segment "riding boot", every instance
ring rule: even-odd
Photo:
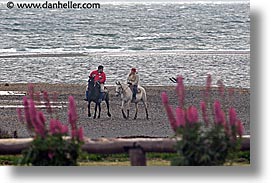
[[[83,100],[88,101],[88,91],[86,91],[85,95],[86,93],[86,98]]]
[[[134,91],[133,94],[132,100],[135,101],[136,99],[136,93]]]
[[[101,92],[100,91],[99,98],[98,102],[101,103],[103,99],[104,94],[105,93]]]
[[[135,101],[136,99],[137,90],[137,86],[134,85],[133,90],[133,95],[132,100]]]

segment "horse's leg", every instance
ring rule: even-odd
[[[111,114],[109,108],[109,100],[108,97],[105,101],[107,106],[107,108],[108,114],[107,112],[108,117],[111,117]]]
[[[88,117],[91,117],[90,108],[91,101],[88,101]]]
[[[96,117],[97,109],[97,105],[99,104],[95,103],[95,109],[93,118],[95,119]]]
[[[129,117],[129,113],[131,100],[130,99],[127,103],[127,120]]]
[[[99,102],[98,105],[99,109],[98,118],[100,118],[101,110],[101,104]]]
[[[146,106],[145,110],[146,112],[146,119],[149,120],[148,110]]]
[[[146,117],[147,121],[149,119],[147,105],[147,98],[145,94],[142,99],[144,107],[145,107]]]
[[[135,105],[135,110],[136,108],[135,113],[134,119],[138,118],[137,117],[138,108],[138,104],[136,102]]]
[[[127,119],[126,118],[126,116],[124,112],[124,100],[122,100],[121,110],[122,112],[123,118]]]

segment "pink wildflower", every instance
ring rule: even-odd
[[[67,134],[68,132],[68,126],[64,125],[63,124],[61,131],[62,134]]]
[[[49,96],[47,91],[45,91],[44,90],[43,95],[45,101],[45,105],[48,113],[51,114],[53,112],[50,102]]]
[[[50,122],[50,132],[51,134],[55,134],[58,133],[58,129],[56,129],[57,125],[56,123],[57,123],[55,119],[51,119]]]
[[[62,124],[59,120],[53,119],[51,119],[50,124],[50,133],[53,134],[67,134],[68,130],[68,127],[67,126]]]
[[[38,111],[38,118],[41,123],[41,125],[43,125],[44,127],[46,120],[46,119],[42,111]]]
[[[35,133],[40,136],[43,137],[45,136],[45,127],[44,122],[45,124],[45,119],[41,113],[37,112],[37,110],[35,106],[34,102],[31,98],[29,101],[25,101],[24,100],[25,106],[27,103],[28,102],[28,106],[26,106],[25,110],[26,110],[26,114],[30,116],[25,118],[27,119],[28,117],[28,123],[27,121],[28,127],[28,128],[33,129],[34,129]]]
[[[71,138],[73,139],[77,139],[78,137],[78,133],[77,129],[72,129],[71,132]]]
[[[224,123],[224,128],[227,135],[230,136],[231,131],[230,130],[229,126],[227,122]]]
[[[69,108],[68,113],[69,121],[70,125],[71,123],[72,129],[76,129],[76,127],[77,115],[75,102],[73,96],[69,96]]]
[[[211,85],[212,81],[211,75],[209,73],[207,76],[206,85],[205,94],[205,98],[208,98],[210,94]]]
[[[237,122],[237,132],[240,137],[242,137],[242,136],[244,133],[244,127],[241,121],[239,119]]]
[[[79,141],[83,141],[82,142],[84,141],[83,129],[81,126],[78,130],[78,137]]]
[[[29,108],[29,104],[28,100],[26,96],[24,96],[23,99],[24,110],[25,116],[26,121],[28,126],[31,127],[32,125],[31,124],[30,113]]]
[[[220,113],[221,117],[221,121],[220,124],[222,124],[226,130],[226,126],[227,124],[225,114],[223,110],[221,110],[221,115]]]
[[[192,106],[190,106],[187,110],[187,118],[189,123],[194,123],[198,122],[198,112],[196,107]]]
[[[200,104],[202,112],[203,119],[207,127],[209,124],[209,119],[207,115],[207,109],[206,104],[203,100]]]
[[[173,110],[171,106],[169,105],[168,100],[167,94],[164,92],[162,92],[161,97],[162,97],[162,101],[166,110],[167,115],[171,126],[174,131],[176,131],[177,125],[177,124],[174,114],[173,115]]]
[[[183,82],[183,78],[182,76],[178,76],[177,79],[177,83],[176,92],[178,96],[179,107],[183,108],[184,104],[184,93],[185,91]]]
[[[215,123],[218,124],[222,124],[223,120],[222,113],[221,105],[219,101],[217,99],[214,103],[214,109]]]
[[[167,104],[168,104],[169,100],[168,102],[168,97],[166,93],[164,92],[162,92],[161,95],[162,101],[164,105]]]
[[[53,159],[54,155],[54,153],[52,152],[48,152],[48,157],[51,159]]]
[[[176,110],[176,118],[177,116],[176,121],[176,126],[179,127],[181,126],[184,127],[186,122],[185,119],[185,114],[184,110],[180,107],[177,107]]]
[[[34,88],[33,84],[29,83],[31,84],[28,84],[28,93],[30,97],[30,99],[32,99],[33,101],[34,97]]]
[[[237,121],[237,115],[235,110],[232,106],[229,110],[229,118],[230,126],[235,126]]]
[[[35,127],[36,123],[35,125],[37,115],[37,111],[34,103],[33,100],[30,99],[29,102],[29,106],[30,118],[33,126]]]

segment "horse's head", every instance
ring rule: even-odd
[[[118,80],[116,83],[115,95],[118,96],[121,94],[122,90],[122,86],[120,82]]]
[[[92,86],[90,85],[94,85],[94,77],[89,77],[88,84],[88,85]]]
[[[94,77],[89,77],[88,84],[88,89],[91,90],[99,90],[100,86],[101,85],[97,82],[94,82]]]

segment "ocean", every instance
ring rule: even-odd
[[[0,73],[0,83],[25,83],[29,82],[36,83],[86,83],[90,72],[100,64],[104,65],[104,70],[107,76],[106,85],[114,85],[116,81],[125,81],[128,73],[132,67],[136,67],[139,73],[142,85],[174,85],[168,78],[183,75],[186,84],[200,86],[205,84],[205,80],[208,73],[212,74],[214,82],[221,79],[226,86],[250,88],[250,7],[248,1],[240,2],[231,2],[227,1],[217,2],[194,1],[182,3],[113,3],[101,4],[100,9],[8,9],[5,4],[0,4]]]

